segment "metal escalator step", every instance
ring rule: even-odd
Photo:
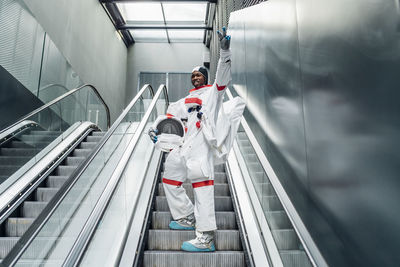
[[[89,155],[92,150],[93,149],[74,149],[74,152],[73,150],[72,156],[77,157],[87,157]]]
[[[28,134],[33,135],[42,135],[53,136],[57,136],[61,134],[61,132],[59,131],[30,131],[30,133]]]
[[[7,175],[8,176],[0,175],[0,183],[2,183],[8,179],[10,177]]]
[[[143,267],[155,267],[153,266],[161,267],[205,267],[203,266],[212,267],[242,267],[246,266],[245,261],[244,253],[239,251],[218,251],[211,253],[194,253],[179,251],[144,251]]]
[[[275,190],[274,192],[273,186],[269,183],[254,183],[254,186],[256,191],[259,196],[272,196],[276,195]]]
[[[214,187],[214,195],[217,196],[229,196],[230,194],[230,192],[228,184],[215,184]],[[188,196],[193,196],[193,188],[190,183],[185,183],[182,185],[184,189],[185,189]],[[159,183],[158,188],[158,195],[161,196],[165,196],[165,192],[164,190],[163,183]]]
[[[67,157],[65,161],[65,165],[74,166],[78,166],[81,162],[85,160],[85,157],[74,157],[68,156],[70,157]]]
[[[22,205],[22,216],[25,217],[32,218],[36,218],[41,212],[44,209],[48,202],[30,201],[24,201]]]
[[[6,235],[6,236],[13,237],[18,237],[22,236],[32,223],[34,220],[34,218],[14,218],[12,217],[7,219],[5,227]]]
[[[15,166],[0,166],[0,174],[4,176],[9,176],[17,171],[20,167],[21,166],[17,166],[13,165]]]
[[[46,186],[52,188],[60,188],[65,182],[69,177],[67,176],[49,176],[46,181]]]
[[[43,142],[48,141],[50,142],[54,140],[54,139],[58,137],[55,135],[22,135],[18,138],[22,141],[39,142]]]
[[[239,140],[248,140],[247,134],[244,132],[237,132],[237,136]]]
[[[227,182],[227,177],[225,172],[215,172],[214,175],[215,176],[214,179],[214,184],[226,184]],[[191,181],[187,180],[186,179],[185,183],[189,183]],[[161,172],[161,177],[163,177],[163,172]]]
[[[248,155],[255,155],[255,151],[254,151],[253,147],[240,147],[240,151],[241,151],[245,159]]]
[[[251,147],[251,144],[249,140],[247,139],[243,140],[239,140],[238,142],[238,145],[241,147]]]
[[[0,148],[0,154],[3,156],[33,156],[40,152],[40,149],[32,148]]]
[[[233,207],[231,197],[224,196],[220,197],[216,196],[218,197],[215,197],[215,211],[233,211]],[[165,196],[158,196],[156,197],[155,210],[158,211],[169,211],[169,209],[167,201]],[[193,197],[192,199],[189,195],[189,199],[190,197],[193,203]]]
[[[292,227],[291,223],[285,211],[268,211],[264,213],[266,217],[269,225],[272,230],[281,229],[291,229]]]
[[[54,173],[55,173],[55,175],[63,176],[67,176],[69,177],[76,168],[76,166],[69,166],[61,165],[57,167]]]
[[[87,142],[93,142],[98,143],[102,138],[102,136],[87,136],[86,139]]]
[[[218,165],[214,166],[214,172],[225,172],[225,165],[223,164]]]
[[[15,156],[0,156],[0,165],[17,165],[21,166],[27,162],[31,159],[31,157],[27,157],[19,156],[21,157]]]
[[[13,141],[10,143],[10,147],[15,148],[38,148],[42,149],[46,147],[51,143],[49,142],[45,142],[41,141],[39,142],[33,142],[25,141],[27,142],[17,141]]]
[[[19,239],[19,237],[0,237],[0,258],[4,259],[5,257],[11,250],[15,245]]]
[[[256,154],[247,154],[244,158],[246,162],[259,162],[259,160]]]
[[[36,200],[42,202],[46,202],[50,201],[57,192],[60,189],[58,188],[50,188],[38,187],[35,192]]]
[[[254,184],[267,183],[269,183],[269,180],[265,173],[262,171],[260,172],[254,172],[250,173],[250,176]]]
[[[97,142],[81,142],[79,146],[82,149],[88,149],[92,150],[97,144]]]
[[[35,243],[34,246],[30,246],[29,249],[25,251],[23,255],[25,261],[26,260],[27,261],[31,259],[33,260],[37,260],[43,249],[49,242],[51,240],[52,243],[56,242],[56,238],[54,237],[40,237],[35,239]],[[4,259],[5,257],[15,245],[18,241],[20,237],[0,237],[0,258]],[[33,266],[45,266],[43,265],[30,265]],[[44,260],[40,260],[41,263]],[[19,264],[16,265],[19,266]]]
[[[310,261],[307,255],[304,251],[298,250],[283,250],[279,252],[284,266],[297,267],[311,267],[313,266]]]
[[[255,173],[264,172],[264,170],[260,163],[258,162],[248,162],[247,165],[248,169],[250,173]]]
[[[297,236],[294,230],[292,229],[285,229],[281,230],[272,230],[272,234],[276,243],[278,250],[297,250],[300,248],[300,244],[298,240]]]
[[[105,132],[95,131],[90,134],[93,136],[104,136],[105,134]]]
[[[180,250],[183,242],[190,240],[195,238],[195,231],[165,230],[149,230],[148,243],[148,250]],[[215,233],[215,241],[216,250],[222,250],[237,251],[242,249],[238,230],[217,230]]]
[[[277,196],[262,196],[262,205],[264,212],[269,211],[276,211],[283,210],[282,204],[280,202]]]
[[[216,218],[217,228],[222,230],[227,229],[237,229],[236,218],[236,217],[234,212],[216,212]],[[169,229],[168,225],[172,219],[171,213],[170,212],[166,212],[154,211],[152,215],[152,228],[155,229]]]

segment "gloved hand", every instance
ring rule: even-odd
[[[221,49],[226,50],[228,50],[230,46],[230,41],[231,37],[230,35],[226,35],[226,27],[223,27],[222,30],[222,34],[218,29],[217,33],[220,41],[220,45]]]
[[[154,128],[150,127],[148,133],[149,136],[153,143],[155,143],[159,140],[158,139],[157,135],[158,131],[157,129],[152,129]]]

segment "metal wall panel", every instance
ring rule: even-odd
[[[400,261],[400,255],[396,252],[400,246],[400,217],[395,208],[400,201],[400,189],[398,175],[400,171],[399,141],[400,125],[400,107],[398,103],[400,83],[398,72],[400,65],[400,14],[398,1],[377,0],[369,1],[273,0],[233,13],[230,19],[229,31],[232,36],[233,87],[247,102],[246,117],[277,174],[330,266],[397,266]]]

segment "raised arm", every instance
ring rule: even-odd
[[[227,35],[226,33],[226,29],[224,26],[222,29],[222,34],[219,30],[218,33],[217,31],[220,42],[220,57],[218,63],[216,74],[215,84],[218,91],[223,91],[229,83],[231,80],[231,59],[230,42],[231,36]]]

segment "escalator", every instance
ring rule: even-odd
[[[1,179],[0,188],[1,193],[0,222],[0,261],[4,258],[15,245],[21,237],[34,222],[36,218],[77,168],[79,168],[99,142],[104,134],[96,124],[85,120],[88,110],[86,104],[96,102],[95,109],[103,105],[104,124],[100,125],[105,130],[109,125],[109,113],[108,108],[95,89],[89,84],[69,92],[35,110],[0,132],[0,175]],[[60,106],[67,106],[74,112],[61,112]],[[92,89],[97,99],[90,99],[92,95]]]
[[[165,114],[168,102],[165,85],[160,86],[155,94],[145,85],[116,121],[87,160],[85,166],[76,171],[69,180],[44,209],[34,223],[26,232],[4,259],[3,264],[9,266],[158,266],[283,266],[294,267],[327,266],[298,216],[274,174],[245,120],[241,124],[238,135],[227,163],[216,167],[215,180],[215,205],[218,230],[215,237],[216,253],[190,253],[179,250],[182,242],[196,237],[194,231],[172,231],[167,228],[171,217],[161,181],[165,156],[153,146],[146,133],[159,114]],[[193,192],[189,183],[184,183],[189,196],[193,201]]]
[[[238,228],[227,179],[224,165],[217,165],[215,169],[214,191],[217,228],[215,239],[216,252],[212,253],[190,253],[181,251],[180,248],[183,242],[195,238],[195,231],[185,231],[169,230],[168,225],[172,219],[167,202],[161,181],[158,181],[157,185],[154,210],[151,216],[151,225],[147,235],[147,239],[143,256],[143,267],[154,266],[214,266],[227,267],[246,266]],[[191,184],[188,180],[183,186],[193,203],[193,190]]]

